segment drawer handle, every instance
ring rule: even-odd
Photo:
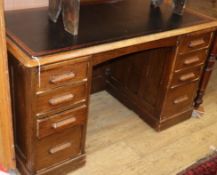
[[[204,39],[196,39],[198,40],[191,41],[189,45],[190,48],[194,48],[199,46],[205,44],[205,43]]]
[[[50,154],[54,154],[59,152],[72,146],[72,143],[70,142],[63,144],[50,149],[49,152]]]
[[[53,125],[52,123],[52,128],[57,129],[62,127],[73,123],[76,122],[76,118],[74,117],[72,117],[67,119],[54,123]]]
[[[74,78],[75,77],[75,73],[73,72],[68,72],[64,74],[51,77],[50,82],[53,84],[62,83],[60,82],[68,81]]]
[[[68,94],[63,96],[57,97],[55,97],[49,100],[49,104],[54,105],[52,106],[58,105],[62,103],[68,102],[72,100],[74,97],[74,95],[72,94]]]
[[[180,77],[180,81],[186,81],[190,79],[195,78],[196,75],[194,73],[190,73],[188,74],[183,75]]]
[[[185,96],[178,98],[176,100],[175,99],[173,103],[176,104],[178,104],[188,100],[189,99],[188,96]]]
[[[193,57],[192,57],[185,60],[184,63],[185,65],[189,65],[195,63],[196,63],[200,60],[199,57],[195,57],[197,56]]]

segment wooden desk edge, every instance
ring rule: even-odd
[[[128,39],[114,42],[105,44],[102,44],[85,48],[69,51],[64,52],[56,54],[48,55],[37,58],[40,60],[40,65],[46,65],[52,63],[56,63],[61,61],[65,61],[70,59],[89,56],[96,54],[113,50],[140,44],[168,38],[174,37],[204,30],[209,31],[213,31],[217,30],[217,21],[212,21],[214,22],[210,22],[193,26],[189,27],[182,28],[159,33],[142,36]],[[7,38],[7,46],[9,51],[25,66],[31,68],[31,67],[35,67],[39,65],[38,61],[34,59],[29,56],[11,40],[12,39]]]

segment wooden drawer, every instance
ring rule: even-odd
[[[189,52],[194,51],[201,48],[205,48],[209,46],[212,34],[213,33],[204,33],[200,34],[193,34],[187,35],[182,38],[181,39],[180,47],[179,49],[179,53],[181,54]]]
[[[190,84],[172,89],[171,88],[167,95],[164,108],[163,109],[162,114],[163,118],[166,118],[184,111],[188,110],[193,107],[193,101],[195,96],[196,86],[197,88],[197,83],[190,83]]]
[[[35,154],[36,158],[35,163],[36,170],[41,170],[39,169],[47,168],[56,164],[58,164],[65,160],[78,156],[81,153],[83,129],[83,126],[77,126],[75,127],[66,129],[64,132],[57,133],[54,135],[52,135],[36,142],[36,147]]]
[[[204,62],[207,56],[207,50],[200,50],[202,51],[198,51],[189,53],[182,55],[178,55],[177,58],[175,68],[176,71],[180,71],[179,70],[188,68],[193,67],[197,65],[201,65],[205,63]]]
[[[45,90],[46,89],[53,88],[57,87],[62,86],[68,83],[75,83],[81,81],[87,81],[88,73],[88,66],[89,62],[85,61],[86,62],[80,62],[75,64],[74,62],[69,62],[62,64],[57,64],[46,66],[45,67],[41,72],[41,79],[40,88],[38,84],[37,88],[38,87],[37,91]]]
[[[73,104],[79,103],[86,100],[88,91],[87,85],[88,84],[84,83],[78,86],[69,86],[62,88],[58,88],[50,91],[46,93],[38,94],[36,100],[36,107],[37,115],[39,115],[47,112],[53,110],[63,107],[65,108],[66,107]]]
[[[175,73],[174,73],[171,85],[172,88],[180,85],[185,84],[190,82],[199,80],[202,68],[202,66],[200,66],[190,69],[182,71]]]
[[[72,127],[76,125],[80,125],[85,123],[87,118],[87,107],[85,104],[74,109],[68,110],[44,119],[38,119],[37,122],[37,136],[40,140],[41,139],[45,137],[56,133],[64,130],[64,129]]]

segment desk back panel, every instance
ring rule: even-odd
[[[111,91],[115,90],[116,91],[127,96],[127,98],[131,99],[130,101],[142,107],[147,115],[150,117],[157,118],[159,119],[162,104],[162,100],[165,96],[167,87],[166,86],[168,82],[168,75],[170,72],[172,64],[172,57],[174,54],[174,47],[169,47],[167,48],[159,48],[128,55],[112,63],[108,81],[107,80],[108,89]]]

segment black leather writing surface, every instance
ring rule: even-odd
[[[67,50],[71,50],[119,40],[129,38],[161,32],[202,23],[210,20],[193,13],[186,11],[182,17],[180,16],[172,15],[172,9],[170,6],[164,5],[159,9],[154,9],[150,7],[150,0],[124,0],[114,3],[81,5],[80,17],[79,32],[78,37],[74,37],[65,31],[64,30],[61,18],[59,20],[56,24],[51,22],[48,17],[47,8],[43,8],[23,10],[7,12],[6,15],[6,24],[8,37],[15,41],[25,52],[32,56],[40,56]]]

